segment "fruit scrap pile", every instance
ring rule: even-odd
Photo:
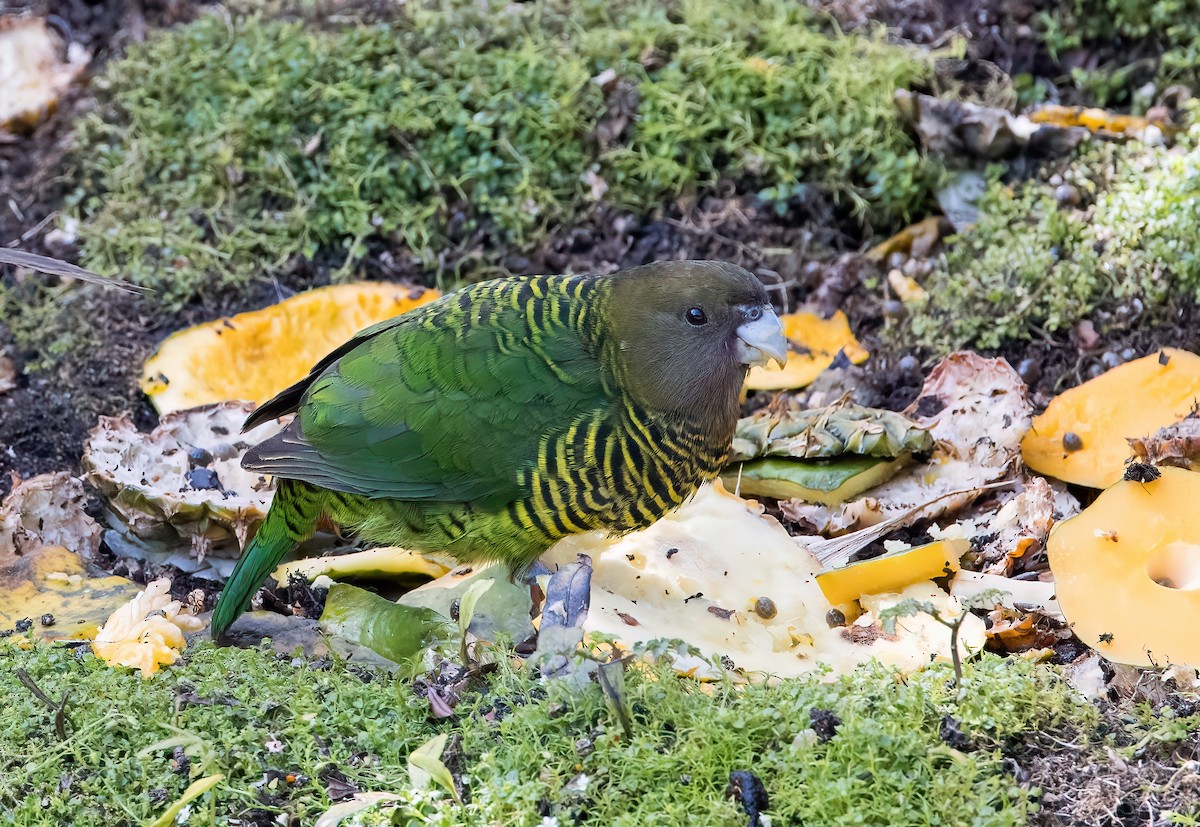
[[[802,312],[783,317],[793,351],[784,367],[751,372],[746,405],[722,479],[652,527],[618,538],[586,533],[561,541],[543,560],[551,571],[587,573],[585,595],[556,593],[564,579],[544,574],[533,591],[511,582],[500,568],[458,569],[408,550],[381,549],[282,565],[274,577],[281,584],[304,581],[330,594],[319,621],[331,638],[396,663],[417,662],[444,643],[462,647],[498,636],[543,649],[563,603],[576,603],[572,631],[627,649],[661,640],[677,641],[665,652],[681,673],[703,678],[729,668],[748,677],[799,675],[822,666],[841,672],[873,658],[908,670],[954,655],[947,621],[954,621],[959,657],[987,648],[1049,659],[1072,651],[1073,634],[1112,661],[1140,665],[1200,665],[1200,645],[1187,632],[1200,617],[1200,531],[1186,519],[1188,504],[1200,495],[1200,420],[1196,413],[1200,356],[1170,349],[1127,363],[1057,398],[1035,417],[1024,384],[1007,362],[959,351],[932,367],[914,401],[901,412],[868,408],[853,402],[858,364],[869,358],[840,313],[829,319]],[[89,479],[109,501],[110,527],[44,524],[42,546],[85,545],[93,555],[102,529],[109,548],[219,582],[270,506],[274,482],[240,469],[240,456],[265,433],[239,434],[246,412],[287,385],[321,355],[308,346],[315,326],[329,327],[332,345],[356,329],[436,296],[396,285],[350,285],[305,293],[271,308],[194,328],[168,339],[146,365],[144,388],[164,416],[154,433],[140,433],[125,420],[103,420],[91,436],[85,461]],[[123,662],[150,673],[172,656],[207,605],[204,594],[171,596],[158,585],[136,599],[162,602],[159,613],[180,627],[155,631],[162,651],[134,653]],[[0,574],[24,587],[29,601],[46,603],[46,574],[25,560]],[[107,612],[132,596],[133,585],[115,577],[95,590],[97,609]],[[19,524],[20,503],[7,503],[9,542],[38,545],[39,538]],[[337,579],[403,582],[388,601]],[[0,605],[8,620],[25,612],[23,605]]]

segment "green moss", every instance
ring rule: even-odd
[[[942,353],[961,347],[995,348],[1009,342],[1062,331],[1092,314],[1129,319],[1131,305],[1142,304],[1140,324],[1163,322],[1181,301],[1200,299],[1200,260],[1194,248],[1200,234],[1200,147],[1188,142],[1172,150],[1140,146],[1100,148],[1076,161],[1065,175],[1091,203],[1081,210],[1060,207],[1049,184],[1034,180],[1010,186],[994,181],[981,203],[979,221],[951,244],[926,283],[930,299],[896,335]]]
[[[410,4],[390,22],[342,29],[245,17],[231,23],[213,16],[152,39],[109,67],[96,86],[106,106],[79,129],[77,209],[85,265],[156,287],[158,300],[171,307],[211,290],[234,288],[320,250],[352,272],[369,238],[383,237],[432,268],[447,248],[482,250],[484,265],[506,245],[535,246],[552,226],[580,220],[591,207],[589,169],[606,181],[609,201],[645,212],[724,177],[751,182],[779,205],[808,190],[854,206],[873,222],[894,222],[923,206],[939,170],[924,163],[899,124],[891,100],[893,90],[927,76],[930,57],[877,40],[830,34],[790,0],[540,3],[485,5],[456,0],[426,7]],[[634,87],[640,100],[626,135],[611,146],[600,146],[593,134],[608,112],[605,92],[590,79],[608,68]]]
[[[359,790],[396,792],[406,799],[399,812],[432,824],[538,823],[545,812],[568,824],[578,817],[599,824],[723,824],[745,819],[723,794],[731,770],[749,770],[760,777],[771,796],[771,815],[780,823],[891,825],[905,823],[1023,825],[1034,802],[1003,768],[1002,745],[1029,732],[1087,725],[1093,715],[1049,669],[1014,660],[986,659],[967,668],[967,697],[959,704],[947,667],[937,666],[906,679],[877,665],[835,681],[789,680],[772,687],[716,684],[706,689],[661,671],[631,671],[625,683],[635,731],[628,740],[593,686],[573,690],[562,684],[542,684],[506,667],[480,692],[468,692],[454,719],[434,720],[409,683],[379,676],[367,683],[338,664],[326,669],[257,651],[218,649],[206,643],[190,650],[185,661],[146,681],[64,648],[0,649],[0,688],[9,707],[0,719],[0,814],[22,825],[149,823],[179,797],[194,777],[225,774],[212,795],[193,804],[189,825],[217,824],[253,808],[286,812],[309,824],[330,805],[321,770],[334,763]],[[411,790],[406,765],[408,753],[439,731],[459,736],[462,775],[469,803],[462,810],[444,795]],[[56,700],[68,689],[65,741],[55,734],[54,714],[19,682],[15,670],[23,667],[46,695]],[[978,749],[960,753],[940,741],[942,716],[953,715]],[[842,720],[835,737],[823,743],[810,732],[813,708],[834,712]],[[173,747],[154,744],[177,737],[190,756],[191,770],[172,771]]]
[[[1042,35],[1048,49],[1055,55],[1082,48],[1103,55],[1116,51],[1118,62],[1095,69],[1074,68],[1071,73],[1072,79],[1098,105],[1134,105],[1141,109],[1147,102],[1135,100],[1134,91],[1146,81],[1155,81],[1160,91],[1177,82],[1195,88],[1200,79],[1200,3],[1196,0],[1074,0],[1059,4],[1041,16]]]
[[[47,286],[40,276],[36,275],[12,286],[0,285],[0,318],[25,351],[32,355],[27,364],[31,370],[44,370],[54,367],[64,355],[93,349],[100,344],[100,338],[94,324],[94,304],[100,291],[70,282],[57,287]]]

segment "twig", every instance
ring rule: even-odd
[[[66,740],[65,715],[65,709],[71,690],[65,690],[60,702],[57,704],[48,697],[34,681],[24,668],[18,668],[16,672],[19,681],[37,698],[45,704],[51,710],[55,712],[55,730],[60,740]]]

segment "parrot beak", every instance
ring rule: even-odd
[[[738,359],[747,366],[759,366],[766,367],[772,359],[782,367],[787,362],[788,346],[781,323],[771,306],[757,305],[743,309],[747,320],[735,330],[738,338],[736,346]]]

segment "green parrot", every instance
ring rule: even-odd
[[[296,417],[281,432],[247,451],[242,466],[277,478],[276,494],[264,522],[239,559],[215,607],[210,631],[219,640],[283,556],[311,536],[324,518],[373,543],[443,553],[463,563],[503,560],[514,574],[528,569],[544,551],[565,535],[599,529],[618,534],[648,526],[681,504],[722,469],[738,419],[740,390],[749,366],[787,359],[786,339],[761,283],[744,268],[717,262],[687,261],[652,264],[609,275],[514,277],[478,283],[362,331],[319,362],[306,377],[249,415],[245,429],[295,411]]]

